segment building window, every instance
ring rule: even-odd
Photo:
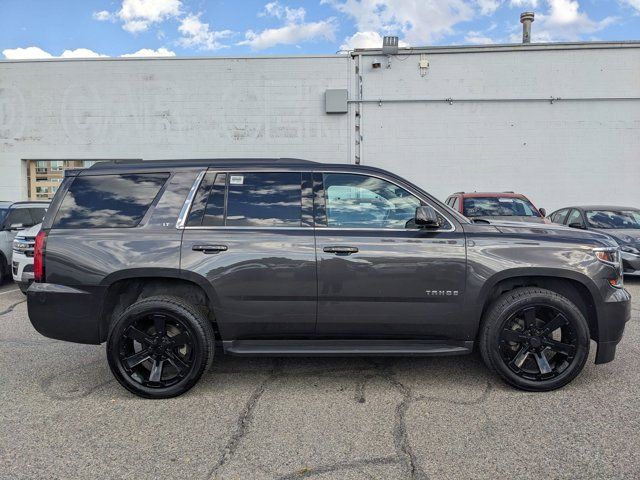
[[[90,160],[29,160],[27,163],[28,168],[27,172],[29,199],[36,200],[49,200],[53,197],[64,177],[64,170],[71,168],[75,169],[82,168],[87,168],[97,162]]]

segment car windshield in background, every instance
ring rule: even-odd
[[[640,229],[640,210],[589,210],[585,212],[590,227],[601,229]]]
[[[7,212],[10,210],[6,208],[0,208],[0,226],[3,224],[7,214]]]
[[[463,208],[465,216],[469,217],[492,216],[523,216],[540,217],[539,213],[531,203],[525,199],[521,198],[505,197],[472,197],[464,199]]]

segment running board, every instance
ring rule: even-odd
[[[242,356],[333,356],[337,357],[344,356],[425,356],[460,355],[472,353],[473,341],[448,343],[441,341],[394,340],[237,340],[233,341],[222,341],[225,353]]]

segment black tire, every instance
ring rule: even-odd
[[[507,292],[494,301],[484,316],[479,335],[480,352],[487,367],[509,384],[520,389],[530,391],[548,391],[560,388],[571,382],[582,371],[589,354],[590,338],[588,325],[581,311],[568,299],[554,292],[536,287],[524,287]]]
[[[168,398],[181,395],[194,386],[203,374],[212,364],[215,344],[212,324],[199,308],[177,297],[167,296],[155,296],[138,301],[126,309],[111,326],[106,347],[109,366],[116,379],[129,391],[144,398]]]

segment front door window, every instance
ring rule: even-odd
[[[327,225],[332,228],[360,228],[397,229],[412,228],[416,208],[421,205],[420,200],[405,190],[385,180],[364,175],[328,173],[324,175],[324,182],[326,201]]]

